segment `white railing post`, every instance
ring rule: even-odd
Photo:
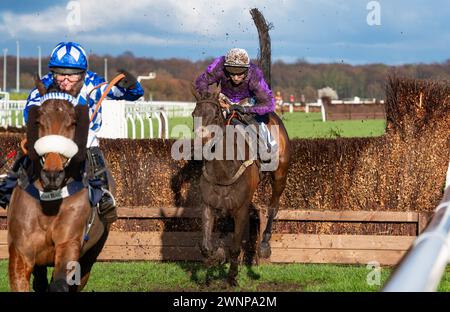
[[[447,265],[450,261],[450,187],[447,187],[442,200],[435,210],[434,216],[425,230],[415,241],[410,250],[384,287],[383,291],[388,292],[413,292],[436,291]]]
[[[152,120],[151,113],[148,113],[147,111],[146,116],[147,121],[148,119],[149,129],[149,138],[152,139],[154,138],[153,124]]]
[[[140,138],[143,139],[144,139],[145,135],[144,122],[142,117],[141,114],[137,114],[139,113],[135,114],[135,119],[136,117],[139,121],[141,127],[140,131],[141,135]]]
[[[165,135],[165,139],[169,139],[169,120],[167,114],[164,110],[160,110],[162,111],[160,112],[163,118],[164,122]]]
[[[320,99],[318,99],[318,104],[320,104],[322,117],[322,121],[325,122],[326,120],[326,114],[324,105],[322,100]]]
[[[133,117],[129,112],[126,116],[127,124],[127,129],[128,127],[128,120],[132,121],[131,122],[132,132],[132,139],[135,139],[136,137],[136,130],[135,121]]]
[[[159,112],[156,112],[154,115],[157,120],[158,124],[158,138],[161,138],[162,134],[162,123],[161,118]]]

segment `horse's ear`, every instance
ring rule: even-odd
[[[40,96],[42,96],[47,93],[47,90],[45,86],[41,80],[38,74],[35,74],[34,81],[35,81],[35,85],[39,92]]]
[[[191,85],[191,92],[198,102],[201,98],[201,97],[199,93],[198,93],[194,84],[192,82]]]

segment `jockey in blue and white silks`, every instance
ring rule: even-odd
[[[105,82],[104,78],[95,73],[90,71],[86,71],[83,85],[77,97],[78,105],[89,105],[90,115],[94,112],[96,104],[105,90],[107,85],[102,86],[91,93],[89,103],[87,98],[89,94],[95,86]],[[134,101],[140,98],[145,93],[140,85],[137,81],[133,88],[128,88],[128,89],[115,85],[110,91],[107,96],[107,98],[115,100],[123,100]],[[96,136],[102,124],[101,106],[90,125],[87,147],[98,146],[98,140]],[[30,107],[35,105],[39,106],[41,98],[37,89],[35,88],[29,94],[24,112],[24,118],[26,122],[28,119],[28,111]],[[47,88],[54,83],[54,76],[53,72],[48,72],[41,80]]]
[[[40,79],[47,90],[54,89],[58,92],[51,94],[45,94],[42,99],[39,91],[35,88],[29,94],[24,112],[24,118],[27,124],[27,136],[28,156],[31,161],[39,163],[36,151],[36,147],[42,150],[46,150],[48,145],[54,144],[47,140],[36,145],[39,131],[36,121],[39,115],[39,107],[44,101],[46,96],[54,96],[65,99],[70,96],[70,101],[74,106],[87,105],[89,109],[89,115],[93,116],[97,103],[108,86],[105,84],[96,89],[95,88],[106,80],[95,73],[88,70],[88,60],[84,49],[80,44],[73,42],[60,42],[52,51],[48,65],[50,72]],[[108,173],[104,156],[99,147],[99,143],[96,135],[102,126],[102,111],[100,107],[89,126],[87,144],[87,160],[89,167],[89,180],[99,180],[101,184],[102,195],[99,204],[99,213],[108,226],[117,219],[117,212],[114,197],[109,191],[110,179],[112,178]],[[125,70],[120,70],[124,75],[108,93],[107,98],[115,100],[123,100],[134,101],[143,96],[144,92],[140,84],[134,76]],[[12,175],[6,183],[0,183],[0,206],[4,207],[8,204],[14,183]]]

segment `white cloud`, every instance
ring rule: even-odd
[[[1,24],[0,25],[11,37],[17,37],[26,34],[39,34],[43,35],[55,32],[55,29],[59,29],[60,27],[64,27],[64,24],[59,17],[64,13],[63,9],[59,7],[52,7],[47,10],[44,15],[34,14],[16,14],[9,12],[5,12],[0,15]],[[55,18],[50,19],[51,15]]]
[[[267,1],[253,1],[230,0],[225,1],[213,0],[187,0],[183,1],[173,0],[160,1],[156,0],[138,0],[128,1],[125,5],[123,2],[107,0],[79,0],[81,13],[81,25],[72,28],[67,22],[67,17],[72,11],[61,5],[50,7],[36,14],[16,14],[8,12],[0,14],[0,24],[7,28],[11,36],[17,36],[33,34],[56,34],[66,31],[78,33],[87,32],[116,32],[121,31],[121,26],[126,26],[130,24],[140,26],[142,30],[165,32],[195,34],[210,37],[222,36],[230,29],[234,30],[236,34],[247,29],[255,32],[249,12],[249,8],[267,6],[272,14],[277,11],[281,16],[284,12],[280,8],[285,9],[293,1],[289,0]]]
[[[259,7],[267,21],[275,25],[271,32],[273,56],[289,61],[294,61],[298,58],[307,57],[325,61],[338,59],[341,54],[343,58],[366,59],[369,52],[374,52],[372,58],[393,58],[393,52],[425,51],[425,47],[439,49],[439,55],[448,55],[445,45],[450,35],[447,20],[450,9],[443,0],[436,0],[436,4],[427,4],[421,0],[397,1],[379,0],[381,4],[381,26],[369,27],[366,22],[368,0],[187,0],[130,0],[125,2],[117,0],[79,0],[81,12],[81,25],[75,27],[68,25],[67,16],[71,12],[65,8],[68,1],[57,2],[62,4],[52,6],[33,13],[0,12],[0,43],[11,39],[31,42],[36,41],[48,47],[62,40],[72,40],[87,43],[97,54],[128,49],[141,55],[153,55],[152,51],[158,50],[160,56],[180,55],[180,51],[186,51],[186,57],[210,56],[234,46],[246,47],[255,57],[258,47],[258,35],[248,10],[253,7]],[[429,54],[423,53],[422,58],[429,59]]]
[[[165,46],[184,45],[192,42],[189,40],[165,39],[149,35],[134,33],[129,35],[121,34],[107,34],[95,35],[83,34],[78,36],[78,39],[84,42],[101,44],[110,45],[123,45],[124,43],[131,44],[149,45],[160,46]]]

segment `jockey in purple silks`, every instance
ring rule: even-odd
[[[274,149],[277,144],[272,138],[269,130],[266,124],[268,118],[267,114],[275,111],[275,100],[271,90],[265,81],[263,73],[259,67],[251,62],[248,54],[245,49],[233,48],[224,56],[216,58],[200,76],[196,79],[195,83],[196,91],[199,93],[207,92],[209,86],[215,83],[221,87],[221,93],[219,97],[221,105],[226,107],[231,111],[237,111],[243,114],[246,113],[253,114],[255,119],[260,124],[260,137],[264,139],[264,143],[268,149]]]
[[[271,90],[264,79],[263,73],[259,67],[251,62],[247,52],[243,49],[233,48],[224,56],[216,58],[208,67],[196,80],[195,84],[197,92],[202,93],[208,91],[208,87],[214,83],[220,84],[221,92],[227,99],[228,104],[231,104],[230,109],[239,111],[242,113],[253,113],[261,116],[275,111],[275,100]],[[248,98],[248,102],[253,105],[248,107],[236,104]]]

